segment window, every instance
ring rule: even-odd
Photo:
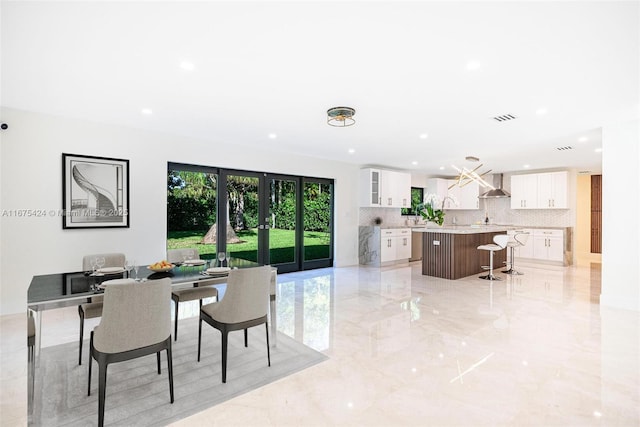
[[[424,189],[420,187],[411,187],[411,209],[405,208],[401,208],[401,214],[411,216],[419,215],[417,211],[417,206],[422,203],[424,194]]]

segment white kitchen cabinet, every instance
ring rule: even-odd
[[[381,239],[380,260],[382,263],[391,261],[408,260],[411,256],[411,229],[407,228],[400,229],[381,229]]]
[[[537,174],[529,174],[525,175],[513,175],[511,178],[511,209],[532,209],[537,208],[538,199],[537,192],[538,187],[537,178]]]
[[[513,175],[511,178],[511,209],[564,209],[568,208],[568,172],[564,171],[522,175]]]
[[[372,207],[409,208],[411,205],[411,174],[401,172],[367,168],[360,171],[360,207]]]
[[[436,194],[440,200],[445,200],[448,195],[448,189],[449,181],[445,179],[439,178],[431,178],[427,180],[427,186],[424,193],[425,197],[430,194]]]
[[[538,208],[551,209],[567,209],[567,194],[568,174],[565,170],[560,172],[542,173],[538,175],[538,189],[537,202]]]
[[[564,245],[563,230],[544,229],[535,229],[533,236],[533,258],[541,260],[563,262],[564,260]]]
[[[475,181],[466,183],[461,187],[457,185],[458,180],[447,180],[448,186],[448,194],[449,198],[445,202],[445,209],[458,210],[475,210],[479,209],[479,184]]]
[[[361,169],[360,174],[360,207],[380,207],[382,202],[381,195],[381,171],[378,169]]]

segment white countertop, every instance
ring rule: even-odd
[[[488,225],[447,225],[449,226],[437,227],[412,227],[412,232],[426,232],[437,233],[460,234],[471,234],[495,232],[504,232],[518,228],[514,226]]]

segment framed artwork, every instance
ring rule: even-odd
[[[63,153],[63,229],[129,227],[129,160],[69,154]]]

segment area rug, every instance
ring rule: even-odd
[[[203,323],[202,361],[197,363],[197,318],[180,320],[179,340],[173,344],[173,358],[175,403],[170,404],[166,359],[166,352],[162,352],[162,375],[157,375],[156,355],[108,365],[105,411],[105,425],[132,426],[160,426],[184,418],[232,398],[307,368],[328,358],[324,355],[279,332],[276,338],[277,345],[271,348],[271,367],[267,367],[267,358],[264,325],[249,329],[249,346],[245,349],[242,330],[229,334],[229,352],[226,384],[221,383],[221,339],[218,331]],[[34,399],[34,413],[29,424],[36,426],[87,426],[98,425],[98,365],[93,362],[91,396],[87,396],[87,377],[88,341],[84,343],[83,365],[77,365],[77,342],[42,349]]]

